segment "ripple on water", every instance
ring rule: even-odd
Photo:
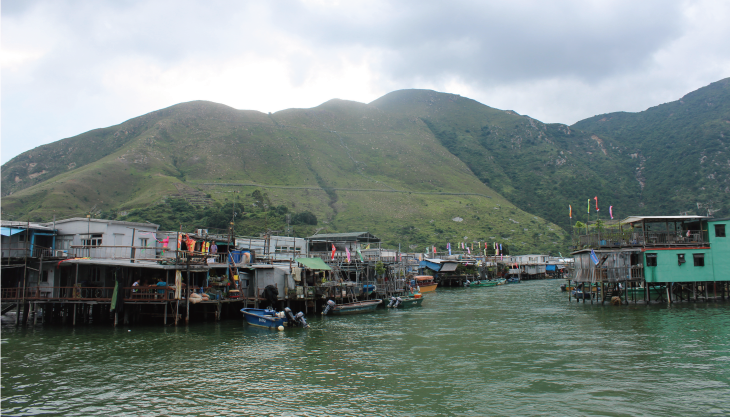
[[[591,414],[652,415],[721,414],[730,408],[730,317],[729,304],[613,307],[569,302],[554,280],[478,289],[442,289],[427,295],[422,308],[403,310],[382,310],[370,315],[311,318],[311,329],[288,329],[284,332],[248,327],[237,321],[174,328],[136,327],[129,331],[104,327],[51,328],[2,326],[2,414],[163,415],[480,415]]]

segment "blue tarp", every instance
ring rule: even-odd
[[[546,271],[554,271],[556,270],[556,266],[554,265],[546,265]]]
[[[8,227],[2,227],[0,233],[3,236],[10,236],[15,234],[20,233],[25,231],[25,229],[12,228]]]
[[[442,265],[440,263],[436,263],[425,260],[422,260],[419,265],[422,268],[428,268],[432,270],[437,272],[440,271]]]

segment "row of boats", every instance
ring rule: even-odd
[[[434,292],[438,285],[431,276],[415,276],[411,287],[415,290],[405,294],[392,296],[388,299],[375,299],[342,303],[337,303],[331,299],[327,301],[322,312],[323,315],[339,315],[363,313],[372,311],[381,306],[388,308],[399,308],[420,307],[424,299],[423,293]],[[247,323],[254,326],[283,330],[287,327],[309,327],[301,311],[295,315],[288,307],[281,311],[270,309],[246,308],[240,309]],[[504,279],[467,281],[464,286],[471,287],[489,287],[520,282],[517,277]]]
[[[491,287],[499,285],[519,283],[522,281],[517,277],[509,277],[511,278],[488,279],[479,280],[471,281],[467,280],[464,285],[467,287]]]

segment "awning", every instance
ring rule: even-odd
[[[296,258],[295,261],[301,263],[306,267],[313,270],[332,270],[321,258]]]
[[[15,234],[20,233],[25,231],[25,229],[21,229],[6,227],[2,227],[0,233],[3,236],[11,236]]]

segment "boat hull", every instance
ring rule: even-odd
[[[401,297],[402,299],[401,303],[395,308],[421,307],[423,301],[423,297]],[[390,302],[390,301],[384,299],[383,304],[387,308]]]
[[[370,300],[358,302],[342,304],[335,305],[331,310],[331,314],[341,315],[352,314],[356,314],[370,312],[375,310],[378,305],[382,303],[382,299],[376,299],[374,300]]]
[[[434,284],[430,284],[423,286],[418,285],[421,293],[426,292],[430,292],[435,291],[438,285],[438,283],[432,283]]]
[[[279,317],[275,315],[276,312],[272,310],[249,308],[245,308],[240,310],[243,314],[246,321],[249,325],[260,327],[277,329],[280,326],[287,326],[287,319],[284,317]]]
[[[475,281],[470,283],[468,287],[492,287],[497,285],[497,283],[484,280],[485,281]]]

